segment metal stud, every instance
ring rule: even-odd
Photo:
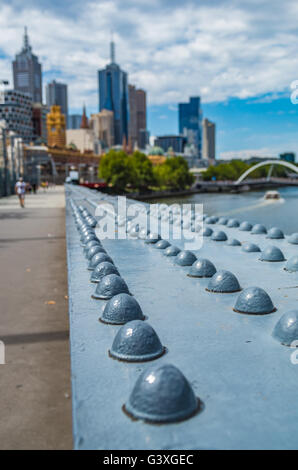
[[[211,239],[214,241],[226,241],[228,238],[225,232],[223,231],[216,231],[212,233]]]
[[[195,255],[191,251],[187,250],[184,250],[180,252],[175,259],[175,263],[180,266],[191,266],[196,260],[197,259]]]
[[[288,260],[284,269],[289,272],[297,272],[298,270],[298,256],[293,256]]]
[[[92,272],[91,275],[90,281],[94,283],[98,283],[103,277],[109,274],[115,274],[120,275],[115,265],[107,261],[106,261],[99,263]]]
[[[210,280],[207,288],[206,289],[207,291],[217,293],[231,293],[236,292],[241,290],[239,283],[235,275],[229,271],[221,270],[216,272]]]
[[[234,312],[259,315],[264,314],[268,314],[273,312],[277,309],[274,306],[270,297],[265,290],[259,287],[250,287],[243,290],[239,295],[235,303]]]
[[[129,294],[129,291],[127,285],[123,279],[119,275],[113,274],[109,274],[102,278],[100,282],[97,285],[95,292],[92,297],[96,299],[109,299],[116,295],[121,293],[125,293]]]
[[[139,320],[132,320],[121,327],[116,335],[109,353],[111,357],[128,362],[140,362],[153,360],[161,356],[165,352],[165,348],[162,345],[158,336],[153,328],[146,322]]]
[[[272,336],[283,345],[287,346],[298,347],[298,310],[292,310],[285,313],[279,320],[275,326],[273,331]]]
[[[129,415],[134,418],[142,419],[146,421],[160,423],[165,423],[181,421],[191,417],[200,409],[200,402],[196,397],[190,384],[180,370],[174,366],[169,364],[155,364],[146,369],[139,377],[133,389],[127,402],[124,407],[124,411]]]
[[[258,245],[257,245],[253,243],[244,243],[242,246],[242,251],[249,253],[254,252],[259,252],[261,251]]]
[[[285,261],[285,258],[282,252],[278,247],[272,245],[268,246],[261,252],[261,254],[260,261],[276,262],[280,262]]]
[[[215,267],[211,261],[207,259],[201,258],[194,262],[194,264],[192,265],[188,274],[189,277],[204,278],[212,277],[216,272],[216,268]]]
[[[278,228],[274,227],[268,231],[267,238],[274,239],[283,239],[284,237],[283,231]]]
[[[121,325],[133,320],[145,320],[142,310],[139,304],[135,298],[130,295],[126,293],[121,293],[116,295],[108,301],[104,308],[102,315],[100,319],[103,323]]]

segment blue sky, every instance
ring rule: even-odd
[[[151,0],[149,5],[146,0],[51,0],[12,0],[10,3],[0,0],[0,60],[1,78],[11,79],[11,61],[15,53],[21,49],[24,24],[28,26],[30,39],[33,49],[43,64],[44,84],[54,78],[67,83],[69,87],[69,102],[71,112],[80,112],[85,101],[89,113],[97,111],[97,69],[105,66],[109,58],[109,42],[112,30],[116,44],[116,60],[129,74],[130,82],[148,91],[148,121],[151,134],[176,133],[178,129],[177,102],[188,100],[189,96],[202,96],[203,116],[215,121],[217,128],[217,156],[224,159],[233,156],[247,157],[251,155],[276,155],[282,151],[298,151],[297,134],[297,105],[292,104],[290,98],[292,81],[298,79],[298,3],[294,0],[207,0]]]

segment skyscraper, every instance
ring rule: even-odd
[[[115,61],[115,46],[112,41],[110,45],[111,55],[111,63],[103,69],[98,71],[99,97],[99,111],[106,109],[114,112],[114,143],[117,145],[121,145],[123,141],[123,136],[128,142],[128,126],[129,114],[128,91],[128,80],[127,73],[123,71]]]
[[[30,45],[26,26],[25,28],[23,48],[20,53],[16,54],[16,58],[13,62],[13,73],[14,89],[26,93],[30,94],[33,102],[42,103],[42,78],[41,65],[38,61],[37,56],[32,53],[32,49]]]
[[[179,133],[183,135],[187,138],[187,144],[194,145],[197,151],[197,156],[200,160],[201,156],[202,135],[201,126],[201,120],[200,97],[191,97],[188,103],[179,103]]]
[[[142,147],[144,138],[144,131],[146,131],[147,122],[146,115],[146,92],[141,89],[136,89],[136,87],[132,85],[129,85],[129,135],[133,148],[137,142],[139,148],[145,148]]]
[[[13,131],[17,134],[22,137],[25,143],[29,143],[34,140],[34,134],[32,117],[32,101],[29,95],[16,90],[7,90],[3,92],[3,103],[0,104],[0,121],[2,120],[6,121],[7,131]]]
[[[62,114],[64,114],[67,121],[68,111],[68,105],[67,86],[66,84],[60,83],[54,80],[46,85],[46,103],[49,108],[55,105],[59,105],[61,110]]]
[[[204,159],[213,160],[215,159],[215,124],[207,119],[203,119],[203,157]]]

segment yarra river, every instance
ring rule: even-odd
[[[201,193],[188,196],[158,199],[148,201],[152,203],[165,203],[169,204],[178,203],[185,204],[194,203],[200,203],[204,205],[204,211],[209,215],[216,215],[229,216],[235,218],[239,218],[240,221],[246,220],[253,224],[258,223],[262,223],[268,228],[275,226],[281,228],[286,235],[298,231],[298,187],[285,187],[278,190],[281,197],[281,200],[264,200],[265,190],[259,191],[235,194],[225,193]]]

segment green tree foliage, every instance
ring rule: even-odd
[[[151,162],[146,155],[136,150],[132,155],[128,157],[128,163],[130,170],[131,174],[130,181],[130,186],[140,191],[146,191],[150,186],[154,185],[155,180],[153,172],[153,167]]]
[[[123,192],[131,180],[131,170],[128,164],[128,158],[127,154],[123,151],[116,151],[112,149],[106,154],[101,158],[99,168],[98,174],[99,178],[103,178],[107,183],[112,185],[117,192]]]
[[[205,181],[209,181],[215,178],[220,181],[229,180],[235,181],[247,170],[251,167],[255,165],[255,163],[248,164],[243,161],[239,160],[233,160],[228,163],[222,163],[216,166],[210,166],[207,171],[203,173],[203,178]],[[249,178],[262,178],[266,177],[269,171],[270,165],[259,168],[253,171],[249,176]],[[287,169],[280,166],[274,166],[273,169],[272,176],[285,177],[287,174]]]
[[[154,187],[174,189],[183,189],[192,184],[194,180],[193,176],[189,171],[187,161],[182,157],[170,157],[164,163],[153,168],[152,164],[145,154],[138,151],[129,156],[123,151],[111,150],[101,158],[99,168],[99,177],[104,179],[108,184],[112,185],[117,192],[121,192],[129,188],[144,192],[150,188]]]
[[[179,156],[174,156],[167,159],[163,164],[159,165],[154,168],[154,172],[158,186],[162,188],[177,189],[184,189],[189,186],[194,182],[194,177],[189,171],[187,161],[183,157]]]

